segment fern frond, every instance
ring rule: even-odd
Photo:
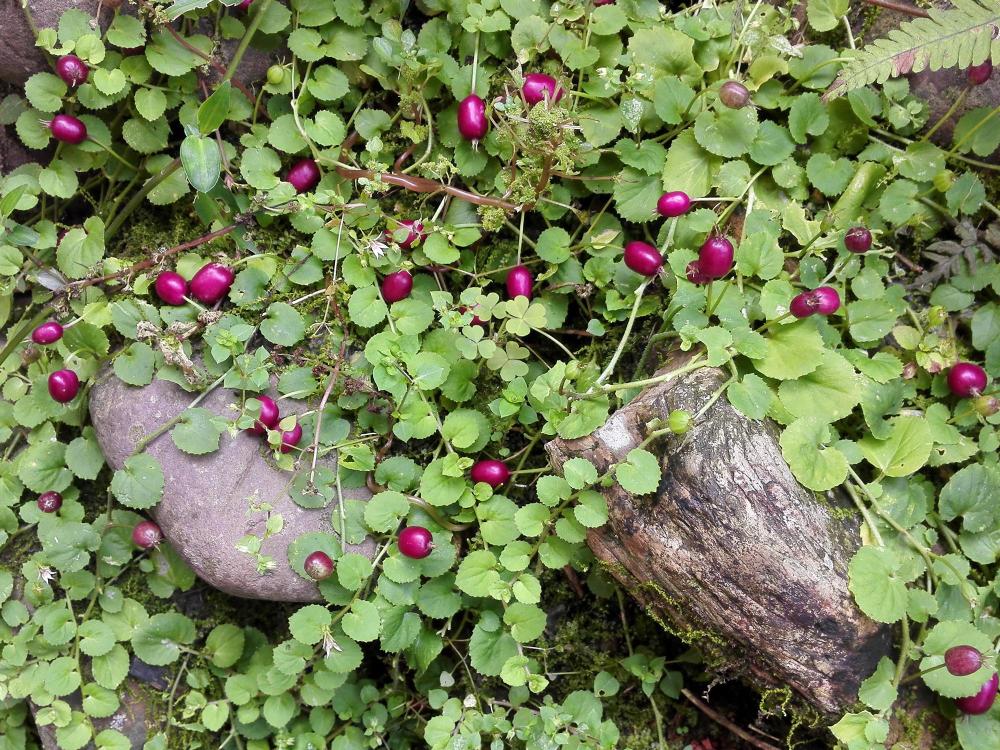
[[[954,67],[966,67],[980,63],[989,58],[1000,61],[1000,39],[994,39],[1000,31],[1000,0],[953,0],[954,7],[946,9],[928,9],[930,18],[918,18],[904,23],[883,38],[878,39],[855,52],[824,95],[824,99],[828,100],[872,83],[883,83],[889,78],[927,69],[932,70]]]

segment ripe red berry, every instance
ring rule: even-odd
[[[480,140],[487,134],[489,125],[485,110],[485,103],[478,95],[471,94],[461,101],[458,108],[457,119],[459,132],[465,140],[476,141]]]
[[[334,564],[331,558],[325,553],[321,551],[314,551],[305,558],[304,565],[305,572],[313,579],[319,581],[324,580],[330,577],[334,570]]]
[[[948,387],[953,394],[961,398],[965,398],[980,395],[988,385],[988,376],[983,368],[975,364],[967,362],[959,362],[950,368],[947,377]]]
[[[549,75],[538,73],[530,73],[525,75],[522,90],[522,95],[530,107],[546,99],[551,102],[558,102],[563,96],[565,92],[558,85],[556,79]]]
[[[286,176],[286,181],[290,183],[295,188],[298,193],[308,192],[314,188],[320,180],[321,174],[317,164],[312,158],[305,158],[293,165],[289,170]]]
[[[690,197],[684,191],[671,191],[660,196],[657,203],[657,212],[662,216],[669,218],[678,217],[688,212],[692,204]]]
[[[87,130],[85,124],[80,120],[74,116],[63,114],[57,114],[46,124],[52,135],[56,140],[73,145],[77,145],[83,142],[87,137]]]
[[[40,511],[46,513],[52,513],[56,512],[61,508],[63,499],[60,493],[53,491],[48,491],[39,495],[37,499],[37,506]]]
[[[63,369],[51,373],[48,378],[48,390],[51,397],[56,401],[60,403],[66,403],[72,401],[76,396],[79,390],[80,384],[79,378],[74,371],[67,369]]]
[[[257,435],[262,435],[269,429],[275,429],[280,421],[280,415],[278,406],[274,400],[266,395],[258,395],[254,397],[260,402],[259,416],[252,428],[248,428],[248,432]]]
[[[663,258],[653,245],[640,241],[631,241],[625,244],[624,253],[624,262],[626,266],[637,273],[646,276],[653,276],[659,272],[663,265]]]
[[[77,86],[86,81],[89,74],[89,69],[85,62],[77,56],[72,54],[68,54],[60,57],[56,62],[56,71],[58,75],[68,87],[72,88]]]
[[[848,229],[844,236],[844,245],[850,251],[856,253],[865,253],[872,247],[872,234],[868,229],[862,226],[856,226]]]
[[[750,92],[743,84],[733,80],[728,80],[721,85],[719,92],[719,98],[723,105],[729,108],[736,109],[744,108],[750,101]]]
[[[240,10],[247,11],[249,10],[252,4],[253,0],[241,0],[238,6]]]
[[[976,86],[980,85],[989,80],[993,71],[992,61],[987,60],[978,65],[972,66],[967,69],[967,79],[970,84]]]
[[[533,276],[528,268],[523,265],[517,265],[508,272],[506,279],[506,288],[509,299],[514,299],[521,295],[531,300],[533,288]]]
[[[188,284],[184,277],[175,272],[169,271],[164,271],[159,274],[154,283],[154,290],[156,294],[164,303],[174,306],[179,306],[185,303],[185,298],[188,293]]]
[[[484,459],[477,462],[472,466],[470,474],[472,480],[476,483],[483,482],[488,484],[495,489],[508,481],[511,475],[511,473],[506,464],[501,461],[492,459]]]
[[[404,240],[397,243],[401,249],[407,249],[426,238],[426,234],[422,222],[413,220],[401,220],[397,223],[402,227],[408,228],[408,233]]]
[[[215,262],[204,265],[192,278],[189,286],[192,297],[204,304],[213,305],[227,295],[234,281],[235,277],[231,269]]]
[[[422,526],[409,526],[400,531],[397,544],[402,555],[414,559],[423,559],[431,553],[434,547],[431,532]]]
[[[301,440],[303,433],[302,424],[297,422],[294,427],[290,430],[282,432],[280,451],[282,453],[290,453]]]
[[[718,279],[724,277],[733,268],[734,249],[729,240],[719,235],[711,235],[700,248],[698,262],[701,273],[710,279]]]
[[[698,260],[692,260],[687,266],[685,270],[685,274],[688,281],[697,285],[704,285],[710,282],[711,278],[704,274],[702,271]]]
[[[32,333],[31,338],[34,343],[41,345],[48,345],[57,342],[63,335],[63,329],[62,325],[55,321],[48,321],[38,326]]]
[[[947,671],[954,676],[965,676],[973,674],[981,668],[983,662],[981,651],[969,645],[960,645],[949,648],[944,655],[944,661]]]
[[[790,301],[789,310],[795,318],[804,318],[813,314],[828,315],[840,308],[840,300],[839,293],[831,287],[823,286],[813,290],[804,292],[797,295]]]
[[[391,304],[404,299],[410,295],[413,287],[413,278],[409,271],[405,270],[400,270],[389,274],[382,280],[381,285],[382,296],[386,302]]]
[[[993,705],[997,696],[998,688],[1000,685],[1000,678],[995,672],[990,679],[985,683],[975,695],[956,699],[955,704],[957,708],[967,715],[979,715],[987,713]]]
[[[163,537],[160,527],[152,521],[144,520],[137,524],[133,529],[131,537],[134,544],[143,549],[149,549],[156,546],[162,541]]]

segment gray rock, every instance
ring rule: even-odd
[[[179,451],[166,433],[146,448],[163,466],[165,481],[163,497],[151,514],[172,546],[205,582],[233,596],[276,601],[314,601],[320,599],[316,585],[293,571],[287,561],[287,547],[305,532],[336,533],[331,525],[331,510],[335,510],[336,502],[324,509],[303,509],[287,494],[293,475],[275,467],[262,440],[243,432],[234,438],[224,433],[218,451],[197,457]],[[130,455],[139,440],[185,409],[195,397],[172,382],[157,380],[141,389],[127,385],[111,374],[104,374],[91,390],[89,415],[108,463],[117,470]],[[283,519],[284,529],[264,541],[260,553],[272,557],[277,564],[273,572],[259,573],[254,558],[235,546],[247,534],[264,537],[265,513],[248,513],[251,503],[268,502]],[[218,387],[198,405],[230,419],[234,413],[228,406],[240,400],[234,391]],[[343,498],[366,500],[371,496],[367,488],[343,489]],[[369,538],[360,545],[348,545],[349,550],[373,557],[375,545]],[[281,411],[286,415],[307,410],[303,403],[284,400]],[[319,462],[335,469],[332,453]]]
[[[119,709],[108,718],[91,718],[94,736],[107,729],[114,729],[127,737],[131,750],[140,750],[151,735],[157,731],[156,725],[161,720],[153,703],[149,689],[145,689],[129,676],[118,689],[120,704]],[[60,750],[56,735],[55,727],[51,725],[36,726],[43,750]],[[82,710],[82,696],[79,690],[63,698],[76,712]],[[36,717],[40,707],[31,702],[32,717]],[[90,749],[96,746],[91,742],[84,747]]]

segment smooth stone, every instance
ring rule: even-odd
[[[178,450],[167,432],[151,443],[146,449],[163,467],[165,482],[162,500],[148,512],[160,526],[167,541],[205,582],[230,595],[255,599],[302,602],[321,600],[316,584],[300,576],[288,564],[287,547],[304,532],[336,533],[330,519],[336,503],[320,509],[305,509],[296,504],[287,493],[293,475],[274,466],[263,438],[242,432],[233,437],[223,433],[218,451],[198,457]],[[132,387],[106,371],[90,391],[90,417],[108,464],[119,469],[140,440],[189,406],[195,396],[172,382],[157,380],[145,387]],[[237,543],[248,534],[263,537],[266,519],[264,512],[248,513],[251,503],[269,502],[285,522],[281,531],[263,541],[260,552],[276,562],[274,570],[260,574],[253,556],[237,549]],[[236,391],[218,387],[198,405],[231,420],[235,412],[228,405],[240,402]],[[347,544],[347,550],[374,557],[375,543],[368,538],[359,545]],[[343,489],[344,499],[369,500],[372,494],[365,488]],[[284,415],[308,410],[305,403],[287,400],[281,402]],[[337,461],[330,453],[318,462],[334,470]]]
[[[119,709],[107,718],[91,718],[94,736],[109,728],[118,731],[127,739],[131,750],[141,750],[151,735],[157,731],[162,722],[148,688],[144,689],[140,682],[128,676],[117,690],[120,703]],[[43,750],[61,750],[56,737],[56,727],[50,724],[42,726],[35,724]],[[82,711],[82,694],[78,690],[60,699],[65,701],[76,711]],[[30,701],[31,716],[36,717],[40,707]],[[95,748],[94,742],[89,742],[84,748]],[[159,711],[163,709],[165,701],[160,706]]]

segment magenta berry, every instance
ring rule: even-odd
[[[304,565],[304,569],[308,576],[318,581],[324,580],[330,577],[334,570],[334,564],[332,560],[326,553],[317,550],[311,553],[305,558]]]
[[[483,482],[488,484],[495,489],[509,480],[511,473],[506,464],[501,461],[492,459],[484,459],[476,462],[472,467],[470,474],[472,480],[476,483]]]
[[[294,427],[290,430],[282,432],[280,450],[281,453],[290,453],[298,444],[302,440],[303,430],[300,423],[296,423]]]
[[[508,272],[506,279],[506,287],[508,298],[514,299],[521,295],[531,300],[533,288],[533,277],[529,269],[523,265],[517,265]]]
[[[719,92],[719,99],[725,107],[736,109],[740,109],[747,105],[750,101],[750,93],[746,86],[734,80],[728,80],[721,85]]]
[[[55,68],[58,75],[68,87],[73,88],[86,81],[89,74],[89,68],[78,56],[71,54],[60,56],[56,62]]]
[[[184,304],[188,291],[188,282],[180,274],[170,271],[164,271],[158,275],[154,283],[154,290],[156,294],[164,303],[174,306],[179,306]]]
[[[82,143],[87,137],[87,130],[85,124],[80,120],[74,116],[63,114],[57,114],[46,124],[52,135],[56,140],[70,144],[75,145]]]
[[[404,299],[410,295],[413,287],[413,278],[409,271],[405,270],[400,270],[389,274],[382,280],[381,285],[382,296],[386,302],[391,304]]]
[[[662,216],[669,218],[677,217],[687,213],[693,203],[690,198],[684,191],[673,191],[662,194],[658,200],[656,210]]]
[[[981,64],[969,67],[966,72],[969,84],[976,86],[983,84],[990,79],[993,71],[993,67],[990,60],[986,60]]]
[[[530,107],[546,99],[554,103],[559,101],[565,93],[562,88],[558,86],[556,79],[546,74],[536,73],[529,73],[524,76],[524,82],[522,86],[522,95]]]
[[[244,11],[248,11],[252,4],[253,0],[242,0],[238,6],[240,10]]]
[[[734,248],[730,241],[721,235],[711,235],[700,248],[698,262],[701,273],[710,280],[722,278],[733,268]]]
[[[625,265],[630,269],[644,276],[652,276],[658,273],[663,265],[663,258],[653,245],[640,241],[631,241],[625,244],[624,256]]]
[[[402,220],[398,222],[401,227],[406,227],[408,231],[406,238],[402,241],[398,243],[401,249],[408,249],[416,243],[420,242],[427,236],[424,230],[424,226],[421,221],[407,220]]]
[[[61,508],[63,499],[60,493],[53,491],[48,491],[39,495],[37,499],[37,506],[40,511],[46,513],[55,513]]]
[[[988,383],[988,376],[983,368],[975,364],[967,362],[959,362],[950,368],[947,377],[948,386],[952,394],[961,398],[966,398],[981,395]]]
[[[598,7],[601,6],[613,4],[615,3],[615,0],[593,0],[593,4]]]
[[[480,97],[475,94],[471,94],[461,101],[458,107],[457,119],[459,132],[465,140],[476,141],[481,140],[488,133],[488,120],[486,116],[485,103]]]
[[[687,266],[685,270],[685,275],[688,281],[697,285],[703,285],[708,283],[712,280],[703,273],[698,260],[692,260]]]
[[[163,537],[160,527],[152,521],[144,520],[137,524],[133,529],[131,537],[134,544],[142,549],[149,549],[155,547],[162,541]]]
[[[227,295],[234,281],[235,276],[230,268],[213,262],[205,265],[195,274],[190,283],[190,292],[195,299],[207,305],[214,305]]]
[[[872,234],[866,227],[860,226],[856,226],[849,229],[844,235],[844,245],[850,251],[856,253],[865,253],[872,247]]]
[[[62,325],[55,321],[48,321],[38,326],[31,334],[31,338],[34,343],[41,345],[48,345],[57,342],[63,335],[64,330]]]
[[[795,318],[804,318],[814,314],[828,315],[840,308],[840,300],[839,293],[831,287],[823,286],[816,289],[798,294],[790,301],[789,310]]]
[[[266,395],[259,395],[255,397],[260,403],[259,415],[253,426],[246,431],[256,435],[262,435],[269,429],[275,429],[280,421],[280,415],[278,406],[274,400]]]
[[[319,183],[321,176],[319,168],[315,160],[309,158],[305,158],[294,164],[289,170],[286,176],[286,181],[290,183],[296,190],[299,193],[307,192],[311,190]]]
[[[995,701],[1000,683],[1000,678],[995,672],[990,679],[985,683],[975,695],[956,699],[955,704],[958,709],[964,713],[970,715],[979,715],[988,712],[993,705]]]
[[[835,288],[827,286],[821,286],[812,291],[816,295],[817,301],[817,314],[825,316],[832,314],[840,308],[841,304],[840,296]]]
[[[949,648],[944,655],[944,661],[946,669],[951,675],[960,677],[970,675],[979,670],[983,663],[981,651],[969,645],[960,645]]]
[[[76,396],[79,390],[80,384],[79,378],[74,371],[67,369],[63,369],[51,373],[48,378],[48,390],[51,397],[56,401],[60,403],[66,403],[72,401]]]
[[[434,547],[431,532],[422,526],[409,526],[400,531],[398,538],[398,548],[402,555],[414,559],[423,559],[431,553]]]

